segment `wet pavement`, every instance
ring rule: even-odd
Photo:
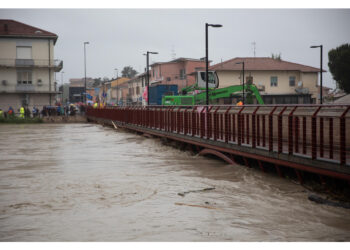
[[[94,124],[26,124],[21,125],[0,125],[0,241],[7,241],[350,241],[350,209],[315,204],[307,199],[308,191],[301,186],[284,179],[241,166],[232,166],[220,161],[198,156],[162,144],[159,139],[152,139]]]

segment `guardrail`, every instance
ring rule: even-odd
[[[211,106],[186,106],[108,107],[101,109],[88,108],[87,116],[111,120],[140,127],[193,137],[201,138],[212,141],[218,141],[245,147],[255,148],[280,154],[285,154],[310,158],[314,160],[328,161],[342,165],[349,164],[349,156],[350,136],[346,136],[350,123],[350,105],[252,105],[240,106],[215,105]]]

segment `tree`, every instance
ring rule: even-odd
[[[334,49],[330,50],[328,54],[329,63],[328,64],[329,69],[332,75],[334,80],[338,83],[338,87],[343,90],[347,93],[350,93],[350,44],[344,44]]]
[[[277,54],[273,54],[272,52],[271,58],[277,60],[281,60],[281,53]]]
[[[122,71],[122,77],[133,78],[138,72],[131,67],[132,66],[125,66]]]
[[[102,81],[101,78],[94,78],[94,80],[93,78],[94,82],[92,86],[95,87],[99,86],[100,85]]]

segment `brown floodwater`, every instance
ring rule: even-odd
[[[350,241],[350,209],[315,204],[307,199],[308,191],[293,182],[241,166],[228,165],[218,160],[197,156],[165,145],[158,139],[153,139],[93,124],[41,124],[37,125],[0,125],[0,241],[7,241]]]

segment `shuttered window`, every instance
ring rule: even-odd
[[[32,59],[32,47],[26,46],[19,46],[15,47],[17,48],[17,59]]]

